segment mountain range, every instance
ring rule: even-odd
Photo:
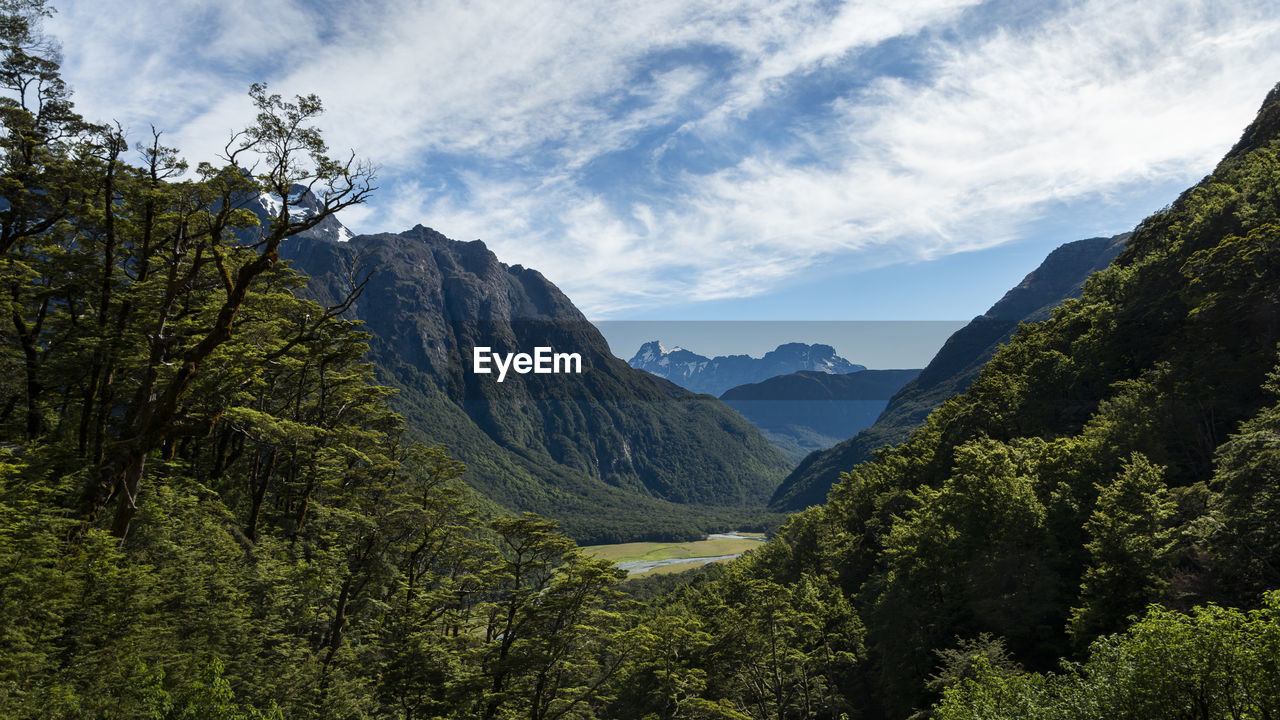
[[[0,282],[6,290],[0,365],[0,719],[61,718],[613,718],[941,720],[1280,718],[1280,84],[1214,170],[1125,235],[1068,243],[948,343],[924,371],[791,372],[726,390],[723,401],[629,367],[562,293],[535,270],[501,263],[482,242],[459,243],[426,228],[355,238],[308,194],[289,188],[304,150],[326,176],[339,166],[308,121],[321,107],[315,95],[290,103],[253,85],[258,119],[242,137],[268,157],[258,184],[240,182],[236,149],[189,181],[157,130],[139,168],[124,162],[125,134],[76,115],[38,20],[53,10],[31,0],[0,8],[6,83],[25,91],[0,103]],[[783,460],[727,402],[815,405],[891,395],[877,432],[905,437],[856,464],[857,440],[809,457],[808,473],[779,492],[792,503],[826,491],[813,469],[824,463],[844,470],[823,503],[792,512],[764,543],[722,535],[713,545],[743,556],[682,574],[630,579],[615,560],[644,551],[631,547],[581,548],[575,543],[668,538],[770,520],[759,500],[773,488]],[[240,204],[289,226],[250,229]],[[284,197],[252,197],[255,186],[282,189]],[[648,557],[684,556],[668,544]]]
[[[656,340],[645,343],[629,361],[630,366],[666,379],[695,392],[719,395],[734,387],[800,371],[812,371],[831,374],[845,374],[866,369],[839,356],[833,347],[823,344],[785,343],[757,358],[746,355],[717,356],[710,358],[680,347],[668,349]]]

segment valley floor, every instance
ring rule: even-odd
[[[668,542],[640,542],[587,546],[582,549],[590,555],[614,562],[619,568],[627,571],[630,577],[683,571],[713,562],[727,561],[753,549],[763,542],[765,536],[760,533],[733,533],[713,534],[700,541],[672,543]]]

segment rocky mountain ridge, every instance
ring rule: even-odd
[[[379,380],[399,391],[392,403],[420,441],[443,444],[468,467],[466,481],[490,499],[513,510],[530,510],[561,520],[565,531],[584,542],[697,535],[709,528],[739,521],[741,509],[761,506],[786,470],[786,464],[755,427],[714,398],[697,395],[650,374],[634,370],[610,353],[606,341],[564,294],[536,270],[501,263],[482,241],[458,242],[420,224],[407,232],[356,236],[344,242],[315,234],[288,242],[281,255],[311,280],[304,292],[326,306],[341,303],[355,285],[363,282],[363,293],[350,304],[345,316],[363,321],[371,335],[369,359],[377,366]],[[495,375],[472,373],[473,350],[485,346],[495,353],[532,353],[537,346],[581,355],[581,374],[510,374],[499,384]]]
[[[695,392],[719,395],[731,388],[801,371],[810,371],[838,375],[864,370],[865,366],[855,364],[838,355],[832,346],[823,344],[785,343],[757,358],[745,354],[710,357],[679,347],[668,349],[655,339],[644,344],[628,362],[630,366],[664,378]]]

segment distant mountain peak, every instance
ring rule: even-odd
[[[294,184],[290,189],[287,199],[290,219],[294,221],[301,221],[315,216],[322,208],[322,201],[306,186]],[[357,236],[339,221],[336,216],[330,215],[311,228],[295,236],[300,238],[343,243]],[[251,197],[243,206],[258,217],[261,229],[269,227],[279,215],[286,198],[271,193],[263,192],[255,198]],[[259,230],[250,228],[248,232],[256,232]]]
[[[658,339],[643,344],[629,362],[631,366],[664,378],[693,391],[718,395],[729,388],[799,371],[813,371],[831,374],[845,374],[867,369],[839,356],[831,345],[796,342],[783,343],[760,358],[754,358],[746,354],[708,357],[678,346],[667,349]]]

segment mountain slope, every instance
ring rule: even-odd
[[[870,458],[876,450],[900,442],[923,423],[928,414],[948,398],[967,389],[999,347],[1008,341],[1020,324],[1047,319],[1052,309],[1068,298],[1079,297],[1086,278],[1109,264],[1120,252],[1130,235],[1126,233],[1108,238],[1092,238],[1064,244],[1049,254],[1046,259],[986,312],[952,335],[922,372],[895,395],[872,426],[823,452],[807,456],[777,489],[769,505],[779,510],[796,510],[823,502],[841,473]]]
[[[699,396],[629,366],[612,356],[602,336],[555,286],[534,270],[501,264],[482,242],[456,242],[420,225],[405,233],[360,236],[342,243],[312,238],[292,244],[286,257],[311,280],[308,292],[325,305],[339,304],[355,281],[369,275],[362,294],[349,308],[346,316],[363,321],[371,334],[369,359],[377,366],[380,380],[400,391],[392,403],[424,441],[442,443],[469,467],[466,480],[489,498],[511,509],[535,511],[562,520],[566,531],[581,541],[696,534],[697,529],[726,522],[733,512],[685,505],[748,507],[761,505],[785,470],[785,464],[755,428],[713,398]],[[582,374],[509,374],[499,383],[497,374],[472,373],[473,348],[488,347],[495,353],[533,352],[538,346],[581,355]]]
[[[679,347],[668,350],[658,341],[644,343],[629,362],[631,366],[664,378],[695,392],[719,395],[733,387],[799,371],[814,371],[835,374],[845,374],[866,369],[839,356],[831,346],[822,344],[786,343],[758,358],[745,355],[718,356],[709,358]]]
[[[732,388],[725,392],[720,398],[759,428],[771,442],[792,462],[798,462],[811,452],[828,448],[871,424],[881,414],[889,400],[903,385],[918,375],[919,370],[863,370],[845,374],[835,374],[813,371],[802,371]]]
[[[1117,260],[1088,280],[1080,298],[1066,301],[1043,322],[1024,326],[990,360],[967,391],[944,402],[911,437],[844,475],[824,505],[796,514],[775,542],[751,555],[753,578],[835,577],[866,624],[868,662],[849,686],[867,690],[866,717],[906,717],[938,700],[939,676],[962,677],[979,655],[991,661],[985,682],[1002,686],[995,696],[1005,708],[1028,708],[1023,700],[1054,697],[1043,686],[1006,681],[1016,665],[1037,672],[1058,668],[1097,638],[1121,631],[1152,603],[1179,610],[1206,603],[1250,607],[1280,584],[1280,501],[1276,493],[1280,317],[1280,91],[1277,85],[1241,142],[1206,178],[1137,226]],[[1167,643],[1177,626],[1166,624],[1141,640],[1165,669],[1205,666],[1205,650]],[[1164,698],[1174,694],[1128,656],[1110,654],[1114,667],[1138,680],[1135,690]],[[1164,707],[1186,707],[1200,688],[1192,689]]]

